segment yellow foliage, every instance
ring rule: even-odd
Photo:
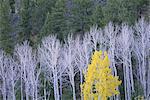
[[[101,100],[107,100],[107,98],[114,95],[119,94],[119,90],[118,92],[116,89],[121,83],[121,81],[119,81],[117,76],[113,76],[110,67],[109,69],[110,63],[107,52],[104,52],[104,56],[102,52],[103,51],[95,51],[92,57],[91,64],[88,65],[88,67],[87,71],[84,76],[85,76],[85,81],[81,86],[82,91],[81,89],[81,91],[84,96],[84,100],[98,100],[99,97],[100,99]]]

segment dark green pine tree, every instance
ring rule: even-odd
[[[32,10],[32,33],[33,31],[32,39],[35,45],[36,46],[37,46],[43,37],[47,35],[47,32],[45,27],[48,26],[44,24],[48,22],[48,18],[49,14],[47,13],[51,13],[52,7],[56,6],[55,5],[56,0],[55,2],[55,0],[38,0],[33,2],[35,3],[33,4],[36,4]]]
[[[46,16],[46,18],[43,26],[40,32],[39,37],[41,40],[42,38],[43,37],[49,35],[51,32],[51,16],[49,12],[48,12]]]
[[[115,23],[119,23],[119,24],[123,22],[126,22],[131,25],[134,24],[135,20],[136,22],[139,16],[139,14],[138,14],[141,10],[143,6],[143,5],[147,5],[147,0],[108,0],[105,6],[104,8],[103,6],[104,17],[107,24],[110,20],[111,21]]]
[[[32,28],[31,17],[31,9],[32,9],[30,5],[31,5],[31,1],[29,0],[22,0],[21,5],[22,8],[21,9],[20,15],[21,19],[20,25],[21,31],[19,35],[19,40],[22,41],[26,40],[30,40],[31,32]]]
[[[83,33],[87,31],[90,27],[92,23],[91,23],[90,19],[91,19],[94,7],[94,3],[93,0],[73,0],[73,4],[72,15],[73,19],[72,26],[74,30],[75,28],[75,32]]]
[[[40,31],[46,19],[46,17],[48,12],[51,13],[52,6],[53,8],[54,6],[56,1],[54,0],[35,0],[37,1],[32,1],[32,8],[31,12],[32,22],[32,31],[34,34],[38,34]]]
[[[11,12],[10,13],[10,8],[9,1],[7,0],[0,0],[0,49],[2,49],[8,53],[12,53],[11,52],[13,48],[12,31],[11,24],[10,14]]]
[[[93,13],[91,19],[90,20],[93,26],[94,25],[98,25],[98,27],[102,27],[106,25],[104,24],[106,24],[104,20],[104,16],[102,8],[102,5],[98,3],[97,5],[96,3],[94,10],[93,8]]]
[[[66,0],[57,0],[54,7],[53,6],[52,11],[47,13],[47,17],[46,19],[43,27],[40,34],[45,36],[46,35],[53,34],[57,34],[57,35],[59,39],[63,39],[64,35],[65,37],[67,33],[68,35],[67,25],[66,21],[67,19],[66,14],[67,10],[66,5]]]

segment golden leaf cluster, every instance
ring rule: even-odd
[[[109,69],[110,63],[107,52],[104,52],[104,55],[102,51],[95,51],[92,57],[91,64],[88,65],[88,67],[87,71],[84,76],[85,76],[85,81],[81,86],[81,91],[83,95],[84,99],[85,100],[107,100],[108,97],[119,94],[119,92],[116,88],[121,84],[121,81],[118,80],[118,76],[114,76],[113,77],[112,72],[110,68]]]

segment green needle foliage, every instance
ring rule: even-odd
[[[145,6],[149,3],[148,2],[147,0],[108,0],[108,1],[104,7],[103,6],[104,17],[107,24],[110,21],[117,23],[127,22],[128,24],[133,25],[141,15],[142,11],[143,12],[141,8],[144,8],[144,4]]]
[[[93,12],[91,19],[91,23],[94,25],[98,25],[98,27],[102,27],[107,24],[105,22],[104,20],[104,16],[102,8],[102,5],[98,4],[96,4],[96,6]]]
[[[20,13],[21,18],[21,22],[20,29],[21,27],[20,39],[21,41],[28,40],[30,39],[32,27],[31,22],[31,5],[30,7],[31,1],[29,0],[23,0],[22,2],[21,15]]]
[[[85,32],[89,29],[92,23],[90,21],[94,8],[94,2],[91,0],[73,0],[74,5],[72,10],[73,16],[73,25],[72,25],[75,30],[75,32],[79,32],[83,34]]]
[[[67,18],[66,15],[65,15],[67,11],[66,4],[66,0],[57,0],[56,4],[55,5],[52,9],[51,14],[49,11],[47,14],[46,20],[44,25],[42,29],[40,34],[58,34],[58,38],[62,39],[65,35],[65,34],[69,33],[67,31],[67,22],[66,24],[67,20],[66,22]]]
[[[0,0],[0,48],[4,49],[7,53],[11,53],[13,47],[13,43],[11,34],[12,30],[11,26],[10,11],[9,1],[7,0]]]

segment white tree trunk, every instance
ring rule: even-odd
[[[22,74],[21,74],[21,87],[20,87],[21,88],[21,100],[23,100],[23,81],[22,81]],[[22,72],[21,72],[22,73]]]
[[[27,86],[26,84],[25,88],[26,94],[25,92],[26,98],[26,100],[29,100],[29,96],[27,90],[28,92]]]
[[[73,100],[77,100],[76,99],[75,86],[74,77],[72,77],[72,84],[73,96]]]
[[[46,79],[44,79],[44,100],[47,100],[46,98]],[[49,100],[49,99],[48,100]]]
[[[16,100],[15,92],[14,85],[14,81],[12,84],[12,90],[13,100]]]
[[[60,100],[62,100],[62,77],[60,77],[59,81],[60,79]]]
[[[34,91],[35,96],[35,100],[39,99],[38,98],[38,94],[37,85],[38,83],[36,81],[35,88],[35,93]]]
[[[55,100],[59,100],[60,99],[59,90],[58,83],[57,72],[55,70],[53,74],[54,76],[54,92]]]
[[[83,75],[81,69],[80,72],[80,84],[83,84]],[[83,100],[83,96],[82,91],[81,94],[81,100]],[[79,90],[81,91],[81,89]]]
[[[3,78],[3,85],[2,90],[3,100],[7,100],[6,97],[7,96],[6,93],[6,85],[5,78]]]

